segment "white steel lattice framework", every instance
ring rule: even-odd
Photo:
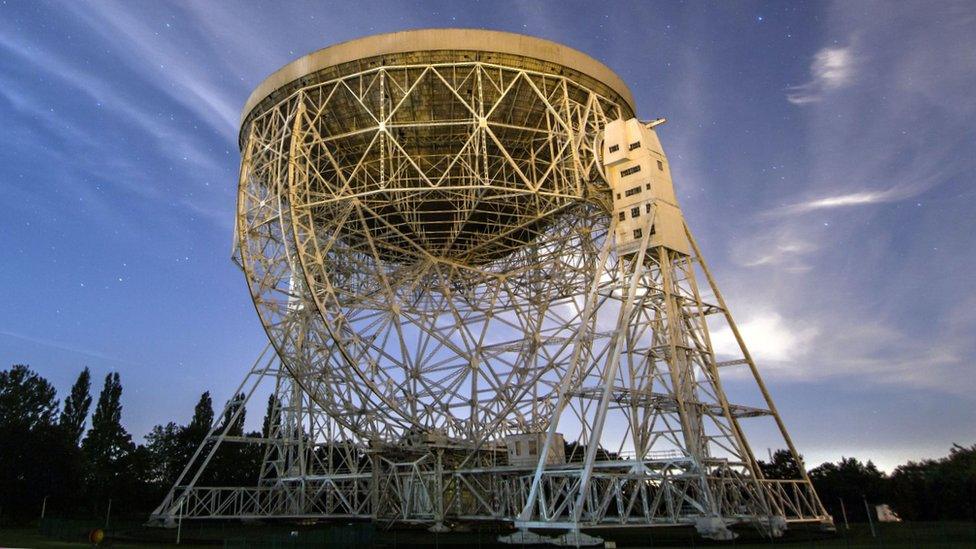
[[[617,171],[608,164],[604,140],[611,122],[634,117],[628,91],[607,68],[577,52],[539,39],[486,31],[436,30],[373,37],[322,50],[276,73],[251,98],[242,123],[236,256],[277,356],[253,369],[247,382],[274,378],[281,411],[267,440],[265,466],[255,487],[209,488],[195,484],[208,459],[203,450],[156,512],[155,518],[357,518],[430,524],[435,529],[470,520],[502,521],[520,529],[506,541],[543,541],[531,529],[557,532],[561,543],[580,544],[597,541],[580,531],[590,528],[694,525],[705,537],[729,538],[731,524],[754,524],[775,535],[792,522],[830,523],[718,289],[672,198],[647,198],[645,216],[626,254],[619,235]],[[764,479],[746,439],[743,422],[769,419],[798,463],[801,474],[793,479]],[[743,368],[760,396],[751,406],[733,404],[722,389],[722,372]],[[709,330],[730,328],[742,354],[717,360]],[[670,174],[662,151],[646,149],[660,158],[654,185],[670,190]],[[658,242],[668,223],[680,233],[678,246]],[[209,440],[231,443],[215,428]]]

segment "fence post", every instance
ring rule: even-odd
[[[112,504],[112,499],[110,498],[108,502],[108,504],[106,516],[104,529],[107,535],[108,527],[109,529],[110,516]]]
[[[862,498],[866,511],[871,533],[873,538],[877,537],[870,509],[868,503],[864,494],[862,494]]]
[[[183,512],[184,502],[185,504],[185,498],[181,498],[180,503],[179,510],[179,514],[177,524],[177,530],[176,543],[178,546],[181,542],[181,528]]]

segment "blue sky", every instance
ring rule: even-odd
[[[874,458],[884,469],[908,459],[943,455],[952,443],[976,443],[976,245],[976,100],[976,7],[971,2],[665,3],[535,2],[293,3],[225,2],[0,2],[0,253],[0,367],[27,362],[64,392],[86,364],[99,378],[113,369],[122,373],[126,424],[138,438],[156,423],[188,420],[198,394],[207,388],[225,400],[266,342],[239,270],[229,261],[239,155],[235,144],[239,112],[249,92],[269,73],[309,51],[364,35],[423,27],[477,27],[526,33],[568,44],[606,63],[631,86],[642,118],[665,116],[670,122],[660,130],[683,208],[800,449],[812,463],[844,456]],[[718,348],[732,344],[728,333],[718,333]]]

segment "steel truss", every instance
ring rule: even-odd
[[[728,540],[733,524],[752,524],[776,536],[791,522],[830,523],[727,307],[687,227],[692,253],[684,254],[659,246],[620,256],[613,243],[610,190],[600,167],[600,138],[607,121],[632,115],[627,108],[564,76],[474,61],[378,66],[300,88],[250,120],[243,136],[235,258],[244,270],[254,303],[276,353],[273,360],[251,370],[243,386],[273,378],[281,408],[268,439],[262,474],[255,487],[201,488],[196,482],[217,444],[232,442],[215,428],[153,517],[166,522],[179,518],[351,518],[426,524],[440,530],[465,521],[503,521],[519,529],[507,542],[548,541],[579,545],[597,541],[581,531],[591,528],[693,525],[705,536]],[[798,479],[765,479],[749,446],[743,424],[748,418],[770,418],[801,470]],[[750,406],[729,402],[722,385],[723,372],[742,366],[760,395]],[[507,437],[534,433],[544,441],[534,464],[515,463],[508,452]],[[717,360],[709,333],[726,325],[736,338],[742,356]],[[562,440],[565,462],[550,462],[548,456]],[[530,529],[562,532],[559,538],[541,538]]]

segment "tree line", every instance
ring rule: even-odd
[[[113,514],[143,520],[160,503],[211,428],[215,417],[211,394],[204,392],[195,406],[190,420],[186,425],[172,422],[155,426],[137,445],[122,424],[122,385],[118,372],[106,375],[88,426],[92,400],[90,371],[85,367],[61,404],[51,383],[23,364],[0,372],[0,520],[26,521],[37,518],[45,504],[48,515],[86,517],[103,516],[111,499]],[[872,463],[846,457],[835,463],[826,463],[809,470],[810,477],[826,509],[840,522],[845,512],[850,522],[867,520],[866,504],[886,503],[905,520],[976,520],[976,444],[966,447],[955,445],[947,457],[903,464],[887,475]],[[258,477],[263,456],[261,444],[224,444],[218,449],[198,485],[253,485]],[[266,438],[277,414],[273,394],[269,399],[261,431],[245,432],[244,394],[233,395],[220,422],[220,430],[229,425],[228,434],[237,437]],[[769,462],[758,462],[766,478],[797,478],[800,470],[788,451],[775,451]]]
[[[880,471],[872,461],[863,462],[855,458],[843,458],[837,463],[827,462],[807,471],[822,503],[838,524],[842,522],[845,515],[850,522],[866,522],[868,510],[874,513],[874,505],[887,504],[904,520],[959,520],[976,521],[976,444],[966,447],[955,444],[946,457],[906,463],[897,467],[889,474]],[[799,478],[799,468],[788,450],[779,450],[772,455],[770,462],[758,461],[765,478],[779,479]]]
[[[190,422],[184,424],[171,422],[153,427],[140,444],[135,442],[122,424],[122,385],[118,372],[106,375],[88,424],[92,404],[91,373],[87,367],[81,372],[61,404],[52,384],[25,365],[15,365],[8,370],[0,371],[0,522],[19,522],[36,519],[44,506],[46,516],[79,517],[105,516],[111,499],[112,516],[143,519],[160,503],[211,428],[215,417],[211,393],[204,392],[195,406]],[[217,451],[198,485],[255,484],[263,455],[259,444],[223,444]],[[228,431],[229,436],[262,437],[262,432],[244,432],[245,409],[234,419],[238,409],[243,407],[244,394],[233,396],[220,423],[221,429],[233,420]],[[274,409],[273,396],[269,398],[269,414]],[[269,420],[266,416],[263,429],[267,432]]]

